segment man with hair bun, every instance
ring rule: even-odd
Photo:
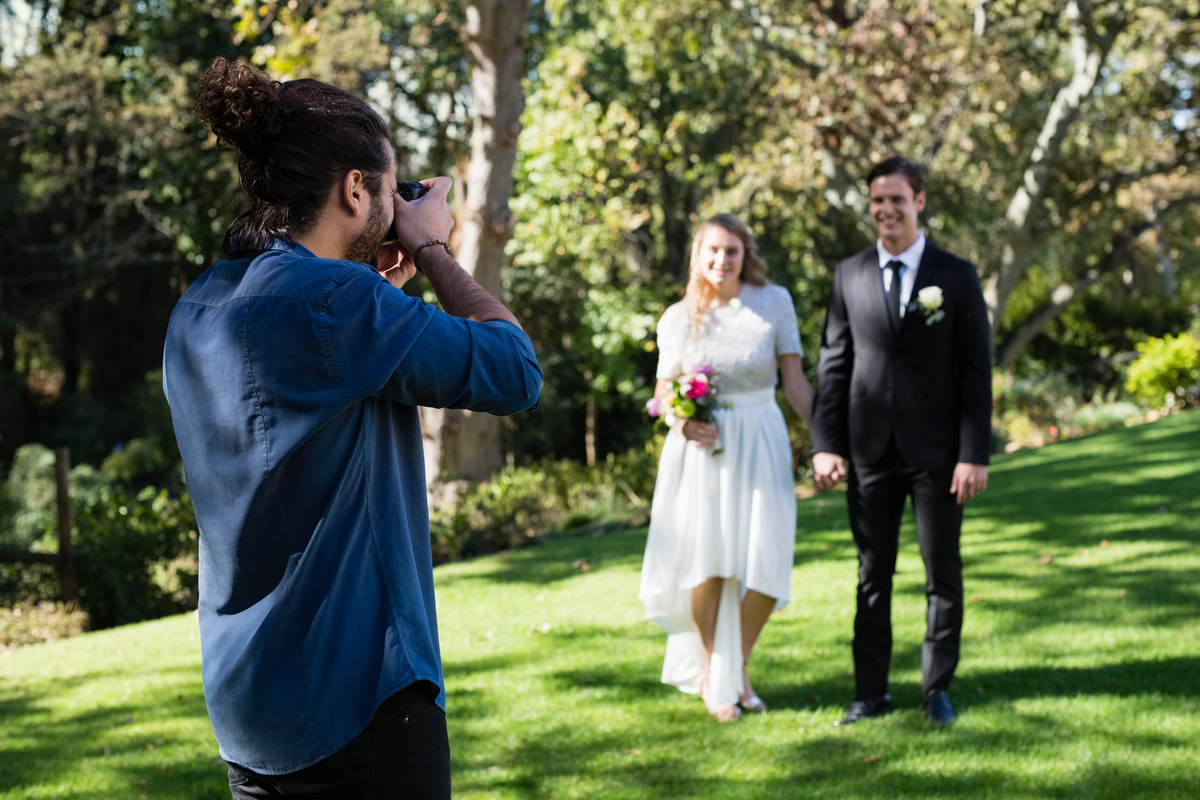
[[[200,532],[200,622],[205,699],[234,799],[292,794],[324,798],[449,798],[450,760],[434,595],[419,406],[462,408],[503,416],[535,407],[543,379],[530,342],[511,313],[460,268],[445,243],[454,222],[446,199],[452,183],[447,177],[423,181],[429,193],[410,203],[398,196],[394,156],[383,120],[362,99],[312,79],[278,83],[253,67],[216,60],[200,80],[196,116],[226,145],[237,149],[242,190],[250,206],[232,222],[225,240],[226,255],[187,289],[171,315],[164,353],[164,382]],[[420,268],[445,311],[403,294],[400,288]]]

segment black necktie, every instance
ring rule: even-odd
[[[901,298],[901,286],[900,271],[904,266],[903,262],[896,260],[888,261],[886,266],[892,273],[889,289],[887,295],[889,315],[894,331],[898,330],[901,320],[900,312]]]

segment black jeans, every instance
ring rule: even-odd
[[[261,775],[234,763],[229,763],[229,781],[233,800],[294,795],[320,800],[447,800],[451,797],[450,756],[445,714],[435,703],[437,688],[431,682],[421,681],[407,687],[384,702],[367,728],[342,749],[316,764],[288,775]]]
[[[901,521],[908,496],[912,497],[920,551],[926,566],[927,630],[922,649],[923,692],[948,689],[958,664],[963,613],[962,565],[959,546],[963,509],[949,491],[954,469],[922,470],[907,465],[892,442],[880,460],[870,465],[851,464],[848,486],[849,518],[859,558],[859,581],[853,645],[857,699],[877,698],[886,693],[892,651],[891,600]]]

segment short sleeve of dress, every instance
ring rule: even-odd
[[[780,286],[772,286],[772,324],[774,329],[776,357],[792,354],[803,355],[798,326],[798,322],[793,301],[788,291]]]
[[[657,325],[657,344],[659,351],[659,358],[655,378],[669,380],[681,375],[686,318],[682,303],[677,303],[667,308]]]

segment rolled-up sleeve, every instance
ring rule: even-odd
[[[543,377],[530,340],[518,326],[503,320],[476,322],[453,317],[404,294],[385,281],[365,274],[353,277],[331,295],[328,318],[331,356],[351,397],[376,395],[404,405],[467,409],[505,416],[537,407]]]

